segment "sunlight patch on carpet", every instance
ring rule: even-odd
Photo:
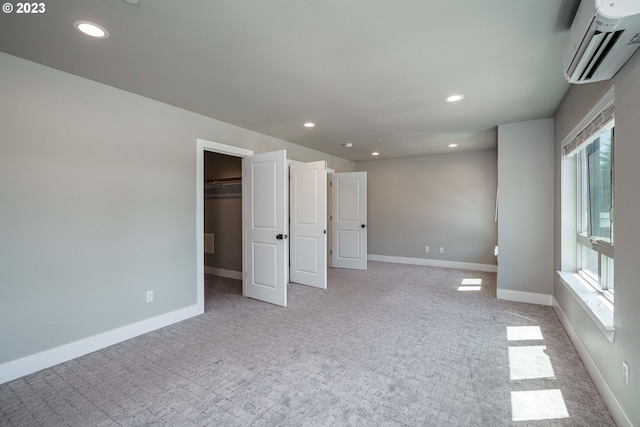
[[[515,391],[511,391],[512,415],[512,421],[518,421],[543,420],[552,419],[569,418],[569,415],[560,389],[550,389],[551,390]]]
[[[543,336],[541,330],[539,326],[508,326],[507,329],[507,341],[533,340],[543,340]]]

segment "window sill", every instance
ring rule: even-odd
[[[613,342],[615,330],[614,323],[614,311],[613,306],[604,296],[587,284],[584,281],[576,272],[566,272],[558,271],[557,273],[561,280],[561,282],[570,292],[576,300],[599,328],[610,342]]]

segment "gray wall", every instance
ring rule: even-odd
[[[497,179],[497,160],[495,150],[453,153],[410,158],[381,160],[356,163],[357,171],[366,171],[368,176],[368,254],[495,265],[494,247],[497,242],[496,232],[497,228],[494,220]],[[445,254],[439,254],[439,247],[445,247]],[[430,253],[425,253],[424,246],[430,246]]]
[[[210,191],[205,191],[204,210],[204,233],[213,233],[215,237],[214,254],[205,253],[204,260],[204,266],[241,272],[242,267],[242,188],[239,184],[228,187],[228,195],[220,188],[215,188]],[[205,152],[205,168],[204,173],[205,181],[242,177],[242,158],[211,152]]]
[[[289,158],[300,161],[327,160],[328,166],[338,171],[353,171],[354,163],[244,129],[8,55],[0,52],[0,260],[0,364],[195,304],[196,300],[196,183],[196,137],[263,152],[286,148]],[[145,290],[155,290],[155,303],[145,304]]]
[[[571,323],[607,383],[635,425],[640,425],[640,406],[637,401],[640,394],[640,246],[640,166],[640,68],[640,54],[636,53],[613,80],[595,84],[573,85],[555,117],[556,200],[555,221],[555,266],[559,269],[562,264],[560,247],[561,225],[560,205],[561,185],[560,175],[561,141],[588,112],[610,86],[615,82],[615,98],[616,120],[614,154],[615,170],[615,310],[614,314],[615,342],[610,343],[583,310],[565,290],[557,279],[554,296]],[[627,387],[623,384],[622,365],[624,359],[630,364],[631,386]]]
[[[520,299],[517,294],[502,292],[511,291],[545,295],[550,304],[553,291],[553,199],[554,165],[553,119],[538,120],[502,125],[498,126],[498,176],[499,198],[498,242],[499,250],[497,283],[498,297],[507,299],[528,300],[527,295]]]

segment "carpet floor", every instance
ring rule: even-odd
[[[370,262],[368,271],[329,269],[328,291],[290,283],[288,294],[289,307],[283,308],[242,297],[240,281],[206,275],[206,307],[205,314],[0,385],[0,426],[532,426],[611,426],[615,425],[577,353],[551,307],[496,300],[495,273]]]

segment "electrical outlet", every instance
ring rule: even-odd
[[[445,251],[444,247],[440,247],[440,253],[443,254],[445,253]]]
[[[622,364],[623,366],[623,373],[625,384],[628,388],[630,385],[630,368],[627,362],[625,361],[624,360]]]
[[[146,303],[153,302],[154,298],[154,294],[153,290],[151,290],[146,292]]]
[[[429,246],[425,246],[425,251],[427,254],[430,250]]]

